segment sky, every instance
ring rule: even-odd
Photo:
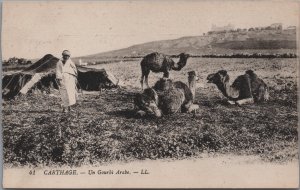
[[[88,55],[128,47],[132,45],[153,41],[169,39],[174,39],[185,36],[198,36],[209,31],[212,25],[223,26],[231,23],[237,28],[247,28],[259,26],[267,26],[273,23],[282,23],[284,27],[292,25],[299,26],[299,1],[286,0],[282,1],[276,0],[262,1],[264,0],[240,1],[236,0],[226,1],[216,0],[212,1],[182,0],[147,1],[142,1],[42,1],[23,2],[19,1],[4,2],[2,10],[2,26],[1,37],[2,59],[7,59],[14,56],[29,59],[40,58],[46,54],[50,53],[59,57],[64,49],[69,49],[73,57]]]

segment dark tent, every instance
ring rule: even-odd
[[[43,57],[43,58],[39,60],[35,63],[28,67],[23,70],[23,72],[32,72],[37,73],[48,72],[56,69],[56,65],[59,60],[59,59],[50,54],[48,54]]]
[[[119,80],[115,78],[112,74],[106,71],[104,70],[106,69],[94,69],[90,68],[82,67],[77,66],[78,74],[78,88],[89,91],[97,91],[101,89],[102,88],[113,88],[117,86],[119,82]]]
[[[5,75],[2,79],[2,97],[5,99],[10,99],[14,97],[20,93],[25,94],[29,92],[34,89],[45,90],[52,88],[59,89],[56,80],[56,65],[59,59],[50,54],[46,54],[43,58],[39,60],[35,63],[22,71],[9,75]],[[115,78],[112,74],[108,72],[103,69],[97,69],[81,67],[78,66],[78,79],[77,88],[88,91],[96,91],[102,88],[113,88],[118,86],[119,80]]]

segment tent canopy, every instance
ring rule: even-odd
[[[50,54],[48,54],[33,64],[23,70],[22,72],[42,73],[49,72],[55,72],[57,61],[58,63],[59,59]]]
[[[56,64],[58,63],[59,59],[50,54],[44,55],[44,57],[22,71],[9,75],[5,75],[2,79],[2,97],[5,99],[10,99],[14,97],[20,93],[25,94],[29,92],[33,89],[39,89],[41,90],[53,88],[58,89],[58,86],[56,80]],[[77,88],[88,91],[96,91],[102,88],[113,88],[118,86],[119,80],[115,78],[112,74],[108,72],[104,69],[99,69],[89,68],[78,66],[78,79]]]

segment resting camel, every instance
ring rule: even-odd
[[[173,82],[171,79],[165,78],[160,79],[154,86],[153,88],[149,88],[144,90],[142,94],[137,94],[135,101],[135,105],[138,109],[138,114],[142,116],[147,114],[157,116],[155,117],[160,117],[164,114],[170,114],[180,112],[187,112],[189,113],[197,110],[200,107],[192,102],[194,102],[195,94],[196,82],[198,78],[195,71],[188,72],[188,77],[189,87],[184,83],[180,81]]]
[[[190,55],[188,54],[182,53],[179,55],[179,59],[178,63],[176,63],[168,56],[161,53],[154,52],[145,56],[142,60],[140,64],[141,66],[142,76],[140,81],[142,89],[143,91],[143,89],[144,80],[148,89],[149,87],[148,82],[148,78],[150,71],[158,73],[158,72],[162,72],[164,73],[163,77],[168,78],[169,78],[169,71],[172,70],[180,71],[186,64],[188,59]]]
[[[229,84],[229,75],[228,75],[226,70],[221,70],[216,73],[211,74],[207,76],[208,83],[212,83],[216,84],[218,88],[222,93],[223,95],[229,99],[229,103],[233,104],[237,103],[238,105],[257,102],[266,101],[269,99],[269,94],[267,85],[266,85],[262,79],[258,78],[254,71],[250,70],[246,71],[244,75],[241,75],[236,78],[232,85]]]

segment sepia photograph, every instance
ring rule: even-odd
[[[295,188],[299,187],[298,91],[299,75],[299,42],[300,2],[295,0],[211,0],[166,0],[158,1],[135,0],[97,1],[2,1],[1,51],[2,71],[2,128],[3,150],[3,188],[10,188]]]

